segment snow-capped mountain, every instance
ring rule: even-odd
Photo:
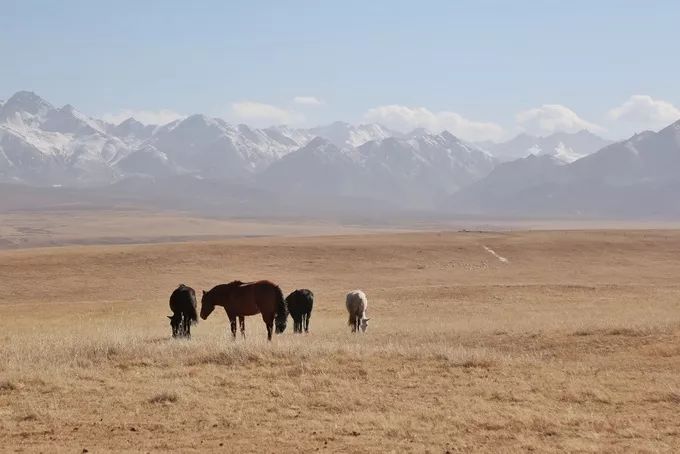
[[[131,146],[137,145],[150,138],[158,127],[154,125],[145,125],[133,118],[129,118],[117,125],[110,125],[107,129],[109,133],[119,138]]]
[[[192,173],[207,177],[234,178],[246,178],[308,142],[312,138],[308,132],[284,127],[270,128],[264,130],[252,129],[245,125],[231,125],[219,119],[196,115],[161,126],[145,125],[131,118],[115,126],[89,117],[69,105],[58,109],[34,93],[25,91],[17,93],[0,106],[0,180],[40,185],[64,184],[69,185],[103,185],[134,175],[158,176],[171,174]]]
[[[287,144],[291,146],[304,146],[315,137],[309,130],[292,128],[283,125],[269,127],[264,130],[268,137],[278,141],[278,142]]]
[[[369,141],[379,140],[391,137],[399,136],[399,134],[380,125],[376,124],[365,124],[356,126],[348,123],[338,121],[326,126],[317,127],[307,130],[311,137],[322,137],[338,147],[357,147]]]
[[[570,163],[595,152],[612,143],[586,130],[573,133],[557,132],[544,137],[538,137],[526,134],[521,134],[506,142],[500,143],[487,142],[476,144],[486,150],[502,161],[510,161],[526,157],[530,155],[550,155],[565,163]]]
[[[56,108],[32,92],[18,92],[0,107],[0,177],[4,180],[26,182],[42,185],[71,183],[78,184],[97,183],[113,181],[118,173],[110,164],[119,154],[127,151],[127,146],[119,139],[106,133],[106,125],[102,122],[88,118],[69,105],[60,108]]]
[[[298,148],[302,145],[292,138],[294,134],[286,135],[287,130],[272,128],[263,130],[251,128],[245,125],[232,125],[220,119],[207,117],[203,115],[194,115],[185,119],[176,121],[156,129],[152,135],[137,152],[153,153],[166,158],[184,172],[199,174],[206,177],[218,177],[241,178],[260,171],[283,156]]]
[[[32,92],[19,92],[0,104],[0,182],[21,183],[36,186],[101,186],[100,195],[110,190],[130,198],[130,192],[142,191],[165,206],[175,199],[191,206],[189,194],[204,198],[202,206],[238,207],[243,200],[272,207],[281,206],[323,209],[341,205],[347,210],[361,209],[444,209],[449,213],[527,215],[604,215],[643,216],[680,215],[680,120],[658,132],[646,131],[614,145],[586,131],[573,134],[557,133],[543,138],[521,135],[503,144],[468,144],[445,131],[436,135],[420,129],[404,135],[376,125],[352,125],[340,122],[312,129],[298,129],[282,126],[259,129],[197,114],[162,125],[145,125],[131,118],[115,125],[87,116],[70,105],[56,107]],[[236,194],[224,205],[214,204],[219,191],[228,189]]]
[[[363,179],[363,172],[352,149],[341,149],[326,139],[320,137],[316,137],[302,148],[287,155],[273,164],[258,176],[258,183],[263,187],[297,196],[312,194],[324,196],[358,196],[362,193],[356,183]]]
[[[501,165],[483,179],[463,189],[448,201],[448,208],[459,213],[530,215],[553,216],[558,215],[615,216],[635,217],[648,216],[680,216],[680,120],[658,132],[648,131],[634,136],[627,140],[612,144],[590,155],[569,164],[562,164],[553,156],[534,156]]]
[[[488,174],[496,164],[496,160],[486,152],[464,142],[447,132],[435,135],[426,135],[409,139],[389,137],[384,139],[369,141],[358,147],[340,147],[319,136],[299,150],[289,154],[273,164],[259,176],[263,185],[298,195],[309,194],[321,194],[345,197],[357,197],[388,201],[399,204],[404,207],[429,207],[437,199],[451,194],[460,188]]]
[[[293,165],[314,169],[316,159],[331,166],[323,169],[322,185],[342,179],[343,190],[336,188],[334,192],[374,197],[378,199],[397,198],[421,200],[434,194],[448,194],[488,173],[496,162],[489,155],[447,133],[432,135],[423,130],[403,136],[376,124],[354,125],[341,122],[310,129],[297,129],[284,126],[256,129],[243,125],[232,125],[220,119],[194,115],[160,126],[143,124],[131,117],[116,126],[84,115],[72,106],[56,107],[32,92],[18,92],[0,106],[0,180],[40,185],[105,185],[131,177],[162,177],[185,174],[208,178],[249,181],[275,163],[279,164],[271,172]],[[290,169],[292,179],[301,172]],[[282,159],[295,152],[289,159]]]
[[[647,131],[636,135],[625,141],[613,144],[604,148],[598,152],[573,163],[570,167],[569,175],[572,179],[587,180],[597,179],[609,184],[622,185],[657,180],[675,179],[680,177],[680,120],[657,132]]]
[[[382,198],[395,198],[413,202],[421,205],[428,200],[432,203],[434,198],[443,197],[451,194],[463,187],[487,175],[493,169],[497,162],[490,154],[460,140],[445,130],[440,134],[418,136],[408,139],[391,138],[368,142],[357,149],[361,159],[370,176],[370,191],[381,194]]]

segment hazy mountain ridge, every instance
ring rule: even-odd
[[[342,146],[358,146],[368,141],[389,137],[394,133],[378,125],[363,125],[355,126],[341,122],[308,130],[279,126],[262,129],[255,129],[242,124],[232,125],[223,120],[196,114],[161,126],[143,124],[131,117],[117,125],[87,117],[70,105],[57,108],[34,93],[24,91],[17,93],[0,105],[0,180],[40,185],[60,184],[75,185],[107,184],[135,175],[153,176],[190,173],[205,177],[226,178],[246,178],[261,171],[287,154],[304,146],[315,137],[320,136]]]
[[[570,163],[591,154],[612,143],[611,141],[602,138],[586,130],[582,130],[574,133],[558,132],[542,137],[533,136],[525,133],[520,134],[508,141],[499,143],[488,142],[476,143],[479,147],[483,148],[502,161],[510,161],[524,158],[530,155],[550,155],[565,163]]]
[[[38,186],[98,187],[90,192],[105,204],[117,200],[138,200],[146,194],[146,200],[167,207],[175,200],[181,206],[219,207],[234,212],[293,209],[302,212],[329,212],[338,207],[348,212],[422,210],[450,215],[458,213],[467,214],[525,216],[680,216],[680,134],[680,120],[658,132],[647,131],[613,144],[586,131],[571,134],[559,133],[540,138],[522,134],[503,144],[484,143],[480,146],[463,141],[446,131],[436,134],[420,129],[404,135],[378,125],[353,125],[341,122],[307,130],[281,126],[259,129],[197,114],[160,126],[143,124],[131,118],[116,125],[88,117],[69,105],[57,108],[33,93],[19,92],[0,105],[0,181]],[[508,157],[529,151],[527,156],[511,161]],[[592,148],[605,143],[597,152]]]
[[[563,164],[553,157],[535,156],[500,165],[486,177],[467,187],[451,197],[445,207],[450,212],[475,214],[490,213],[514,215],[571,216],[680,217],[680,134],[680,120],[658,132],[649,131],[636,135],[629,139],[609,145],[595,153],[568,164]]]
[[[377,124],[363,124],[355,126],[345,122],[338,121],[326,126],[317,127],[307,130],[312,137],[322,137],[338,147],[358,147],[369,141],[385,139],[391,137],[399,136],[400,134]]]
[[[348,147],[342,148],[321,137],[317,137],[301,149],[287,155],[273,164],[260,175],[259,181],[263,186],[300,196],[306,194],[321,194],[350,197],[362,197],[397,202],[406,207],[430,207],[437,198],[451,194],[460,188],[488,174],[496,164],[496,160],[487,153],[461,141],[449,133],[445,133],[408,139],[390,137],[380,140],[369,141],[356,148]]]
[[[255,130],[243,125],[233,126],[221,120],[196,115],[161,126],[144,125],[132,118],[115,125],[87,117],[69,105],[56,108],[32,92],[18,92],[0,107],[0,176],[1,180],[40,185],[60,184],[73,185],[102,185],[140,174],[152,176],[189,173],[206,176],[225,177],[240,177],[260,170],[289,152],[299,148],[300,144],[277,129]]]
[[[131,118],[115,125],[87,117],[69,105],[58,109],[32,92],[18,92],[0,108],[0,180],[36,185],[99,186],[111,184],[133,177],[165,178],[174,175],[190,175],[205,179],[224,179],[298,194],[322,192],[330,196],[370,199],[422,206],[431,205],[433,199],[451,194],[465,185],[488,174],[497,162],[489,154],[447,133],[435,134],[419,131],[402,135],[376,124],[353,125],[341,122],[310,129],[297,129],[284,126],[256,129],[243,124],[233,125],[221,119],[197,114],[161,126],[145,125]]]

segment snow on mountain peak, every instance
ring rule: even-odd
[[[329,125],[314,128],[307,130],[311,135],[323,137],[339,147],[357,147],[372,140],[379,140],[396,135],[382,126],[377,124],[364,124],[355,126],[345,122],[337,121]]]
[[[0,109],[0,122],[4,122],[10,124],[15,128],[21,129],[35,127],[43,121],[45,116],[50,110],[54,109],[52,105],[47,102],[34,93],[27,91],[21,91],[16,93],[4,103]]]
[[[115,126],[126,126],[126,127],[130,126],[135,127],[139,126],[143,126],[144,125],[133,117],[130,117],[122,121],[117,125]]]
[[[301,150],[307,150],[330,151],[335,152],[339,151],[339,147],[338,147],[329,140],[321,136],[317,136],[308,142]]]
[[[3,110],[6,112],[24,112],[33,115],[41,115],[54,108],[52,105],[33,92],[27,91],[19,91],[9,98],[3,106]]]
[[[525,157],[531,154],[551,154],[563,162],[572,162],[597,151],[612,143],[586,130],[581,130],[574,133],[558,132],[542,137],[533,136],[523,133],[506,142],[494,144],[490,143],[484,144],[484,148],[503,161],[508,161]]]
[[[262,184],[269,179],[278,192],[293,188],[301,194],[368,198],[390,202],[400,206],[423,207],[477,182],[493,172],[493,193],[503,194],[511,184],[521,188],[526,181],[541,182],[545,174],[566,175],[565,171],[598,174],[581,169],[596,167],[610,179],[622,168],[634,177],[651,167],[658,173],[673,168],[680,139],[680,120],[659,133],[643,133],[630,139],[624,146],[612,145],[610,151],[583,159],[578,159],[604,147],[609,142],[586,130],[575,133],[556,133],[542,138],[523,134],[506,143],[477,145],[468,143],[447,131],[435,133],[420,129],[407,134],[396,133],[378,124],[353,125],[342,121],[310,129],[276,126],[260,129],[198,114],[160,126],[145,125],[131,117],[114,126],[84,115],[70,104],[57,109],[34,93],[18,92],[0,106],[0,180],[17,182],[73,185],[106,184],[130,177],[166,177],[186,174],[201,178],[232,179]],[[496,170],[498,161],[531,156]]]

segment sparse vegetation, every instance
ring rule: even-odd
[[[679,448],[677,372],[680,368],[680,292],[676,282],[679,269],[669,257],[680,249],[680,232],[659,232],[653,247],[636,248],[637,232],[535,232],[498,235],[413,234],[323,238],[254,239],[212,243],[60,248],[0,252],[0,293],[12,316],[0,318],[0,401],[2,446],[34,451],[76,446],[116,451],[208,451],[226,447],[245,452],[276,442],[278,452],[326,450],[332,452],[560,451],[665,452]],[[197,290],[231,278],[272,277],[288,291],[302,282],[317,294],[311,334],[293,336],[291,328],[268,345],[260,318],[247,318],[248,339],[231,342],[226,316],[217,313],[194,328],[191,341],[170,339],[167,298],[178,282],[192,282]],[[367,335],[352,335],[346,325],[345,292],[359,285],[370,296],[372,325]],[[446,266],[451,259],[471,265],[488,259],[479,242],[510,258],[511,265],[488,261],[488,268]],[[414,278],[411,256],[417,248],[429,265]]]
[[[0,380],[0,392],[5,391],[12,391],[16,389],[16,385],[12,382],[8,380]]]
[[[162,392],[155,395],[148,400],[149,403],[156,404],[167,404],[177,402],[179,398],[177,394],[173,392]]]

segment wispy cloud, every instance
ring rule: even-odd
[[[314,106],[323,104],[323,102],[319,99],[315,97],[311,96],[297,96],[293,98],[293,102],[297,104],[304,105]]]
[[[516,122],[521,129],[532,134],[549,134],[560,131],[567,132],[576,132],[580,130],[586,129],[592,132],[604,132],[605,130],[602,126],[588,121],[577,115],[574,111],[563,105],[557,104],[544,104],[542,106],[522,111],[516,115]]]
[[[283,124],[292,125],[298,124],[304,122],[304,116],[296,112],[285,109],[274,105],[251,101],[234,102],[231,106],[230,119],[251,124],[255,126],[267,126]]]
[[[403,132],[407,132],[416,128],[424,128],[433,132],[439,132],[446,130],[461,138],[469,141],[488,140],[497,140],[504,136],[504,130],[500,125],[490,122],[475,121],[468,119],[457,113],[448,111],[435,112],[423,107],[411,107],[400,105],[386,105],[369,109],[364,115],[364,121],[380,123],[389,128]]]
[[[613,121],[622,121],[632,125],[637,129],[655,129],[664,127],[680,119],[680,110],[671,103],[663,100],[655,99],[647,95],[633,95],[621,105],[611,109],[608,113],[608,118]]]
[[[151,125],[163,125],[184,117],[186,116],[168,109],[152,110],[140,110],[124,109],[114,113],[107,113],[102,115],[101,119],[109,123],[118,124],[130,118],[132,118],[144,124]]]

